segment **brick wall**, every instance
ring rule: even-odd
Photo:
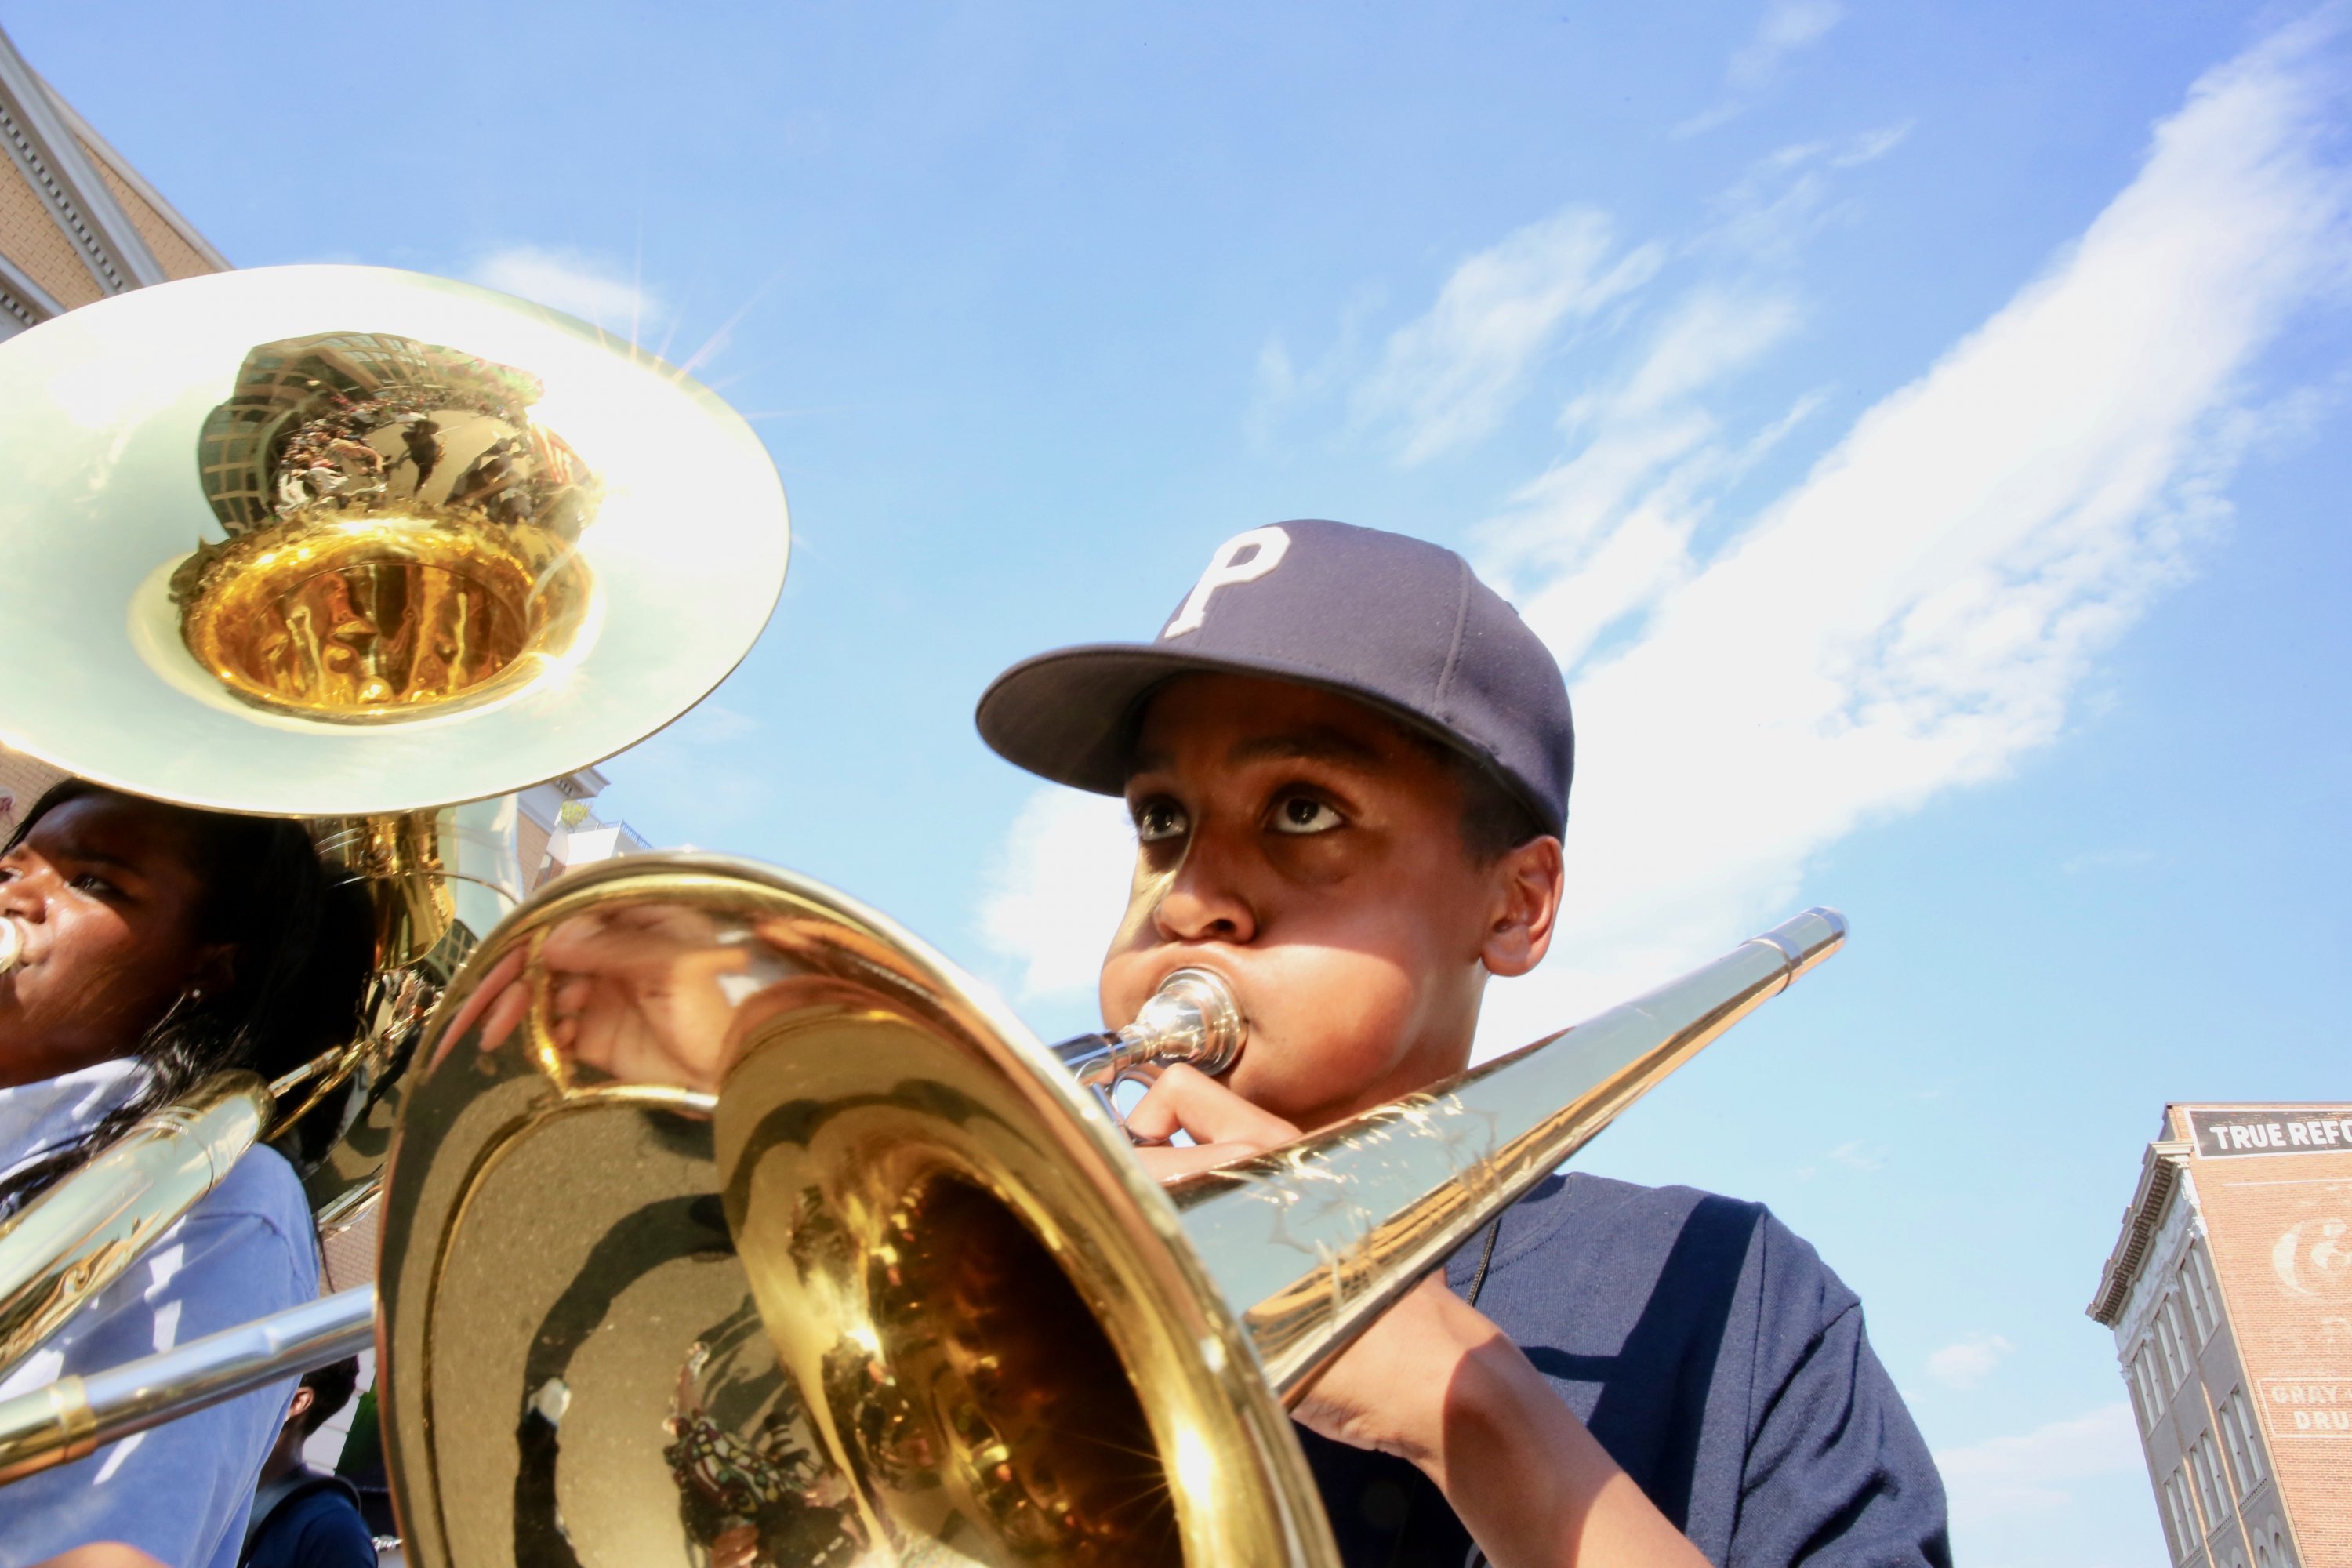
[[[2250,1397],[2258,1410],[2268,1457],[2303,1568],[2352,1568],[2352,1106],[2256,1108],[2173,1107],[2173,1131],[2181,1140],[2196,1139],[2189,1167],[2205,1222],[2217,1281]],[[2215,1130],[2225,1115],[2240,1131]]]

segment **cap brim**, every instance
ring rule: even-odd
[[[1335,679],[1328,670],[1278,659],[1203,655],[1162,645],[1102,644],[1062,648],[1024,660],[1006,670],[982,693],[974,718],[982,739],[1004,759],[1047,780],[1112,796],[1124,794],[1140,709],[1153,689],[1181,674],[1215,673],[1263,677],[1328,689],[1374,708],[1410,729],[1491,768],[1491,760],[1474,756],[1457,738],[1379,692]],[[1511,783],[1514,795],[1525,793]]]

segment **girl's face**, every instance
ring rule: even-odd
[[[132,1053],[147,1032],[184,993],[224,986],[231,976],[229,945],[197,940],[196,919],[203,895],[184,829],[165,808],[130,797],[97,793],[52,808],[0,862],[0,916],[16,923],[23,940],[19,965],[0,979],[0,1088],[37,1081]]]

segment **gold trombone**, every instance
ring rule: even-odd
[[[1144,1178],[1112,1117],[1056,1048],[1042,1045],[987,991],[887,919],[804,879],[717,856],[643,857],[575,872],[518,910],[474,954],[429,1025],[387,1177],[378,1301],[354,1291],[168,1365],[0,1406],[0,1475],[89,1447],[168,1414],[146,1391],[171,1378],[224,1397],[362,1338],[376,1321],[380,1415],[409,1562],[451,1567],[545,1563],[1336,1563],[1336,1555],[1283,1405],[1382,1310],[1693,1053],[1838,948],[1845,925],[1826,910],[1801,915],[1670,984],[1435,1089],[1164,1191]],[[1157,1036],[1196,1048],[1217,1008],[1198,981],[1126,1050],[1148,1060]]]

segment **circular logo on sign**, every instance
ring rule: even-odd
[[[2273,1249],[2273,1268],[2282,1283],[2294,1294],[2329,1300],[2352,1299],[2352,1224],[2338,1215],[2303,1220],[2281,1234]]]

